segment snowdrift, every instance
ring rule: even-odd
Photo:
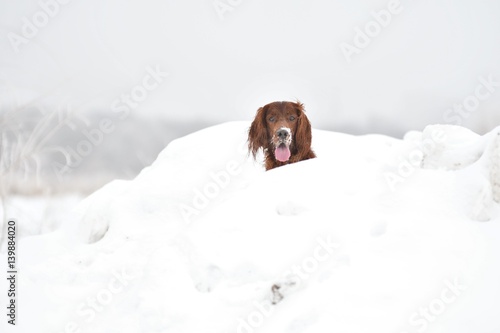
[[[410,132],[403,141],[380,135],[354,136],[317,130],[313,130],[313,147],[319,157],[265,172],[261,164],[250,159],[246,150],[247,122],[233,122],[209,128],[174,141],[134,181],[114,181],[84,200],[74,218],[54,233],[26,238],[21,243],[20,319],[18,329],[23,332],[245,332],[385,332],[459,332],[500,332],[499,312],[500,250],[499,206],[500,196],[500,127],[483,137],[457,126],[429,126],[422,132]]]

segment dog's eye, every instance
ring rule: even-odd
[[[295,116],[290,116],[289,119],[291,121],[295,120],[296,119]]]
[[[274,122],[275,121],[275,117],[273,117],[275,116],[271,117],[268,119],[270,122]]]

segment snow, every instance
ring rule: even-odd
[[[500,290],[499,163],[500,127],[482,137],[459,126],[432,125],[419,132],[410,132],[402,140],[380,135],[355,136],[313,129],[313,147],[318,157],[265,172],[261,161],[254,162],[246,151],[246,136],[250,122],[231,122],[205,129],[171,142],[152,165],[146,168],[133,181],[114,181],[82,201],[77,210],[53,231],[21,238],[19,246],[19,320],[15,330],[2,322],[2,332],[245,332],[383,332],[406,333],[419,332],[490,333],[499,331]]]
[[[82,200],[82,196],[77,194],[70,194],[72,195],[35,196],[5,195],[0,202],[0,216],[4,216],[4,208],[6,216],[15,217],[24,223],[18,225],[18,235],[29,236],[43,234],[52,232],[62,227],[62,223],[71,212],[72,207],[76,205]],[[5,248],[0,249],[5,251]]]

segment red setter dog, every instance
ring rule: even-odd
[[[255,159],[258,150],[262,147],[265,155],[265,169],[269,170],[287,164],[317,157],[311,148],[312,135],[310,122],[307,117],[302,103],[286,102],[274,102],[259,108],[249,130],[248,139],[248,148]]]

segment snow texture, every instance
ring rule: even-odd
[[[245,143],[249,122],[233,122],[205,129],[171,142],[152,165],[146,168],[133,181],[114,181],[81,202],[75,215],[53,232],[22,238],[20,243],[19,320],[17,327],[2,327],[2,332],[90,332],[95,333],[158,332],[274,332],[300,333],[335,332],[406,333],[419,332],[490,333],[499,331],[500,231],[498,215],[500,194],[499,155],[500,127],[482,137],[458,126],[430,126],[421,132],[410,132],[403,141],[380,135],[355,136],[313,129],[313,148],[319,157],[264,172],[263,166],[248,156]]]

